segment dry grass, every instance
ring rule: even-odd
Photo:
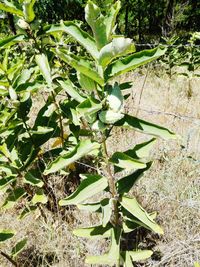
[[[151,259],[144,263],[135,266],[157,266],[192,267],[195,261],[200,261],[200,143],[200,110],[199,106],[200,96],[199,79],[191,80],[192,90],[188,96],[188,82],[187,78],[174,77],[171,81],[163,71],[144,68],[140,71],[122,78],[124,80],[133,81],[133,86],[131,90],[131,96],[126,107],[127,111],[133,115],[137,113],[139,117],[155,122],[170,128],[183,138],[178,141],[159,141],[152,155],[155,161],[153,166],[137,184],[131,193],[137,196],[144,207],[150,211],[154,210],[158,211],[157,219],[165,230],[164,237],[159,237],[146,232],[143,240],[138,240],[138,247],[152,247],[155,253]],[[84,226],[97,223],[99,219],[97,215],[93,215],[68,208],[63,218],[63,209],[59,208],[54,215],[50,211],[44,210],[44,218],[37,214],[31,215],[21,222],[16,220],[16,209],[12,209],[12,213],[0,212],[0,227],[13,228],[17,230],[17,240],[25,235],[29,238],[27,249],[19,256],[20,267],[37,267],[41,266],[64,267],[84,267],[84,258],[86,253],[93,254],[100,254],[106,251],[107,244],[105,240],[99,241],[80,239],[73,236],[72,230],[78,226]],[[140,141],[147,140],[148,136],[136,133],[117,130],[110,140],[109,145],[110,154],[118,149],[125,150]],[[51,188],[58,198],[62,197],[58,177],[52,177]],[[1,248],[8,253],[16,238]],[[8,262],[0,257],[0,267],[10,267]],[[185,117],[175,117],[169,113],[180,114]],[[197,118],[192,119],[187,117]]]

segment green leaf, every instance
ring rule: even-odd
[[[102,216],[102,224],[104,228],[108,223],[110,220],[112,213],[112,199],[105,198],[105,200],[104,198],[101,202]]]
[[[30,184],[30,185],[39,187],[41,188],[44,184],[45,183],[41,180],[41,176],[40,174],[37,170],[31,169],[33,170],[30,170],[25,174],[24,179],[24,183]]]
[[[116,37],[118,38],[114,38],[111,43],[108,44],[101,49],[99,53],[99,64],[104,68],[111,62],[115,59],[119,57],[127,55],[127,54],[135,52],[135,47],[133,43],[132,44],[132,39],[128,38],[120,37]]]
[[[130,256],[129,251],[125,251],[127,252],[121,252],[121,256],[123,260],[123,267],[133,267],[132,261]]]
[[[124,232],[127,233],[131,232],[138,228],[143,227],[147,229],[151,230],[150,228],[145,225],[145,224],[140,221],[125,209],[123,208],[122,207],[122,212],[124,220],[122,225],[123,229]],[[153,221],[155,219],[157,214],[155,213],[157,212],[153,212],[149,214],[149,215]]]
[[[99,115],[99,118],[103,123],[108,124],[113,124],[120,120],[124,117],[124,114],[120,113],[121,112],[116,112],[111,110],[107,110],[105,111],[101,111]]]
[[[23,13],[26,21],[29,23],[33,21],[35,17],[35,15],[33,7],[36,1],[37,0],[26,0],[24,1],[23,2]]]
[[[35,58],[36,62],[39,67],[41,72],[47,83],[50,88],[52,84],[52,81],[51,72],[47,56],[44,54],[39,54],[35,56]]]
[[[19,188],[15,189],[9,192],[9,194],[4,203],[2,207],[5,209],[8,209],[13,208],[17,201],[21,198],[26,194],[26,191],[22,188]]]
[[[37,206],[33,205],[32,205],[25,207],[21,213],[18,218],[20,219],[18,220],[21,220],[28,216],[29,214],[37,210]]]
[[[131,128],[137,131],[141,132],[165,139],[176,139],[177,137],[178,136],[166,128],[163,127],[156,124],[151,123],[126,114],[123,119],[115,123],[115,126],[117,126],[129,128],[131,129]]]
[[[97,212],[101,210],[101,203],[99,202],[95,203],[90,203],[82,204],[78,204],[77,207],[81,210],[92,212]]]
[[[102,175],[91,175],[87,174],[89,175],[84,175],[85,178],[81,183],[75,192],[68,197],[62,200],[60,200],[59,205],[63,206],[66,205],[74,205],[79,204],[89,198],[104,190],[108,185],[107,180],[106,178],[101,176]]]
[[[106,227],[103,227],[102,225],[90,227],[89,228],[85,228],[75,229],[73,232],[73,234],[79,237],[88,238],[94,238],[92,239],[101,238],[106,238],[111,236],[111,230],[112,226],[111,224],[107,224]]]
[[[138,261],[145,260],[150,257],[152,257],[150,256],[154,253],[150,250],[144,250],[142,251],[129,251],[129,253],[133,261]]]
[[[103,264],[107,264],[111,266],[113,266],[115,263],[118,267],[119,266],[120,258],[120,245],[121,229],[119,228],[112,228],[111,233],[111,247],[108,253],[101,256],[87,256],[85,262],[88,264],[99,264],[99,263]]]
[[[68,80],[63,81],[59,80],[58,82],[61,86],[67,93],[69,95],[78,102],[81,103],[85,100],[85,98],[79,94],[78,89],[79,88],[76,88],[74,84],[68,79]]]
[[[1,39],[0,42],[0,49],[4,49],[13,45],[24,40],[24,35],[18,34],[20,35],[17,35],[4,38],[6,39]]]
[[[122,2],[118,1],[112,5],[110,9],[108,14],[106,15],[105,19],[106,29],[106,33],[108,41],[111,41],[114,27],[115,27],[116,18],[119,11],[121,7],[121,3]]]
[[[69,152],[64,155],[60,156],[47,167],[44,173],[46,175],[60,170],[81,158],[86,155],[93,152],[98,149],[99,149],[100,145],[96,142],[92,142],[89,140],[83,140],[79,142],[79,143],[73,150]]]
[[[140,161],[137,159],[131,157],[122,152],[115,152],[112,156],[109,161],[113,163],[116,167],[119,167],[114,171],[116,172],[120,171],[124,169],[126,169],[126,171],[130,171],[134,169],[143,169],[147,166],[146,165],[144,162]]]
[[[121,194],[128,193],[130,191],[133,186],[144,173],[146,171],[151,167],[152,163],[153,162],[150,162],[146,164],[146,168],[144,168],[137,170],[131,174],[126,176],[122,178],[116,182],[116,186],[118,194],[123,195]]]
[[[87,98],[85,101],[84,101],[78,105],[76,109],[78,113],[79,113],[81,117],[84,116],[92,115],[92,114],[96,113],[100,110],[102,109],[102,105],[101,102],[92,97]]]
[[[159,47],[154,49],[149,50],[145,50],[140,52],[134,53],[134,54],[124,58],[116,60],[116,61],[109,65],[105,72],[105,77],[106,81],[114,77],[127,72],[135,69],[156,59],[164,54],[166,50],[167,49]]]
[[[12,3],[7,1],[8,0],[4,0],[4,3],[0,2],[0,10],[4,10],[3,11],[11,13],[11,14],[23,17],[23,12],[15,7]]]
[[[16,176],[11,176],[7,177],[0,179],[0,190],[4,189],[5,187],[16,180]]]
[[[130,155],[135,155],[139,158],[145,158],[149,157],[149,154],[155,144],[156,140],[156,138],[152,138],[152,139],[146,142],[144,142],[140,144],[138,144],[131,150],[126,151],[127,154]]]
[[[150,258],[153,253],[151,250],[141,250],[136,251],[131,251],[121,252],[121,255],[123,259],[124,263],[124,267],[132,267],[133,265],[132,266],[132,261],[136,262],[137,261],[142,261],[147,259]]]
[[[100,8],[91,1],[88,1],[86,6],[85,9],[85,19],[91,28],[97,45],[97,48],[100,49],[107,44],[108,41],[106,31],[105,17],[101,14],[101,12]]]
[[[24,248],[27,243],[27,238],[26,238],[22,240],[17,243],[14,247],[11,252],[12,257],[15,258]]]
[[[200,264],[197,262],[195,262],[194,265],[194,267],[200,267]]]
[[[0,243],[5,241],[11,238],[15,235],[15,232],[10,230],[4,230],[0,229]]]
[[[109,108],[115,112],[117,112],[121,110],[123,106],[123,102],[124,98],[121,92],[121,90],[118,84],[119,83],[115,83],[111,90],[109,92],[107,99],[109,106]]]
[[[102,86],[104,85],[104,80],[98,73],[94,68],[94,67],[91,63],[91,62],[84,59],[76,56],[64,49],[57,49],[52,49],[52,51],[57,55],[64,61],[72,67],[74,68],[81,73],[95,81]]]
[[[47,197],[44,193],[42,189],[38,189],[34,196],[33,197],[31,201],[33,204],[34,206],[37,202],[38,203],[46,204],[48,202],[48,198]]]
[[[131,198],[123,196],[122,198],[121,205],[134,216],[138,219],[148,227],[156,233],[161,234],[163,234],[163,230],[161,228],[158,224],[154,222],[150,216],[139,204],[135,198]]]
[[[90,78],[87,76],[79,72],[77,72],[77,76],[79,84],[80,84],[82,89],[87,91],[91,92],[96,90],[96,85],[95,81]]]
[[[69,34],[70,35],[86,49],[93,57],[93,58],[97,59],[99,55],[99,53],[94,40],[88,33],[82,30],[74,23],[70,21],[66,21],[68,22],[62,22],[58,25],[52,25],[50,28],[48,27],[47,33],[52,33],[58,31],[63,31]]]

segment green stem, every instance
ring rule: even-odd
[[[58,112],[59,117],[59,121],[61,133],[60,134],[62,145],[63,149],[64,147],[64,131],[62,121],[62,115],[60,111],[59,105],[57,103],[55,95],[53,91],[52,90],[52,94],[51,92],[53,99],[54,103]]]

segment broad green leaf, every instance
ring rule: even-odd
[[[64,155],[60,156],[48,166],[44,172],[45,176],[49,174],[60,170],[81,158],[86,155],[98,149],[101,146],[96,142],[92,142],[89,140],[83,140],[79,142],[79,144],[70,152],[69,152]]]
[[[16,180],[16,176],[11,176],[7,177],[0,179],[0,190],[2,190],[3,189],[11,183],[15,181]]]
[[[6,12],[11,13],[11,14],[23,17],[23,12],[15,7],[12,3],[6,0],[4,0],[4,3],[0,2],[0,10],[2,10]]]
[[[108,41],[111,41],[114,27],[115,27],[116,18],[119,11],[121,7],[121,3],[122,2],[118,1],[112,5],[110,9],[108,14],[106,15],[105,19],[106,29],[106,33]]]
[[[24,35],[18,34],[20,35],[17,35],[4,38],[6,39],[1,39],[0,42],[0,49],[4,49],[13,45],[24,40]]]
[[[124,251],[126,252],[122,252],[120,253],[123,260],[123,267],[133,267],[133,264],[130,256],[129,251]]]
[[[101,202],[102,216],[102,224],[104,228],[108,223],[110,220],[112,213],[112,199],[105,198],[105,200],[104,198]]]
[[[114,171],[117,172],[124,169],[127,171],[130,171],[136,169],[144,169],[146,166],[147,165],[143,162],[137,159],[131,157],[122,152],[115,152],[110,159],[110,163],[111,162],[117,167],[119,167]]]
[[[35,14],[33,8],[36,1],[37,0],[24,0],[23,3],[23,13],[26,21],[29,23],[33,21],[35,17]]]
[[[195,262],[194,265],[194,267],[200,267],[200,264],[197,262]]]
[[[105,72],[105,77],[106,81],[114,77],[127,72],[135,69],[154,60],[163,55],[166,51],[166,49],[164,48],[159,47],[154,49],[149,50],[145,50],[140,52],[134,53],[134,54],[124,58],[116,60],[116,61],[109,65]]]
[[[121,90],[118,84],[119,83],[115,83],[111,90],[109,91],[107,99],[109,106],[109,108],[115,112],[117,112],[121,110],[123,106],[123,102],[124,98],[121,92]]]
[[[52,84],[52,81],[51,72],[47,56],[44,54],[39,54],[35,56],[35,58],[36,62],[39,67],[41,72],[47,83],[50,88]]]
[[[0,243],[5,241],[11,238],[15,235],[15,232],[11,230],[0,229]]]
[[[129,155],[134,154],[139,158],[145,158],[149,157],[149,154],[155,144],[156,140],[156,138],[152,138],[152,139],[146,142],[139,144],[138,144],[131,150],[126,151],[127,154]]]
[[[24,183],[25,183],[29,184],[33,186],[41,187],[45,184],[44,183],[41,179],[41,175],[35,170],[30,170],[25,174],[24,179]]]
[[[62,200],[60,200],[59,205],[63,206],[66,205],[74,205],[79,204],[89,198],[104,190],[108,185],[107,180],[106,178],[101,176],[102,175],[83,175],[86,177],[81,183],[75,192],[73,193],[68,197]]]
[[[86,99],[80,94],[79,95],[78,88],[75,87],[72,82],[69,79],[64,81],[59,80],[58,82],[61,86],[67,93],[69,95],[78,102],[81,103]]]
[[[177,137],[178,136],[166,128],[137,118],[126,114],[123,119],[115,123],[115,126],[120,126],[136,130],[137,131],[141,132],[155,136],[160,137],[164,139],[176,139]]]
[[[140,221],[125,209],[123,208],[122,207],[122,212],[124,220],[122,225],[123,229],[124,232],[127,233],[134,231],[137,228],[143,227],[150,230],[151,230],[150,228],[145,225],[145,224]],[[153,221],[156,217],[157,213],[155,212],[151,213],[149,215]]]
[[[108,253],[101,256],[87,256],[85,262],[88,264],[99,264],[99,263],[103,264],[107,264],[111,266],[115,265],[119,266],[120,258],[120,247],[121,229],[119,228],[112,228],[111,233],[111,245],[110,249]]]
[[[145,250],[141,251],[129,251],[129,253],[133,261],[139,261],[148,259],[153,253],[151,250]]]
[[[58,25],[52,25],[47,31],[47,33],[52,33],[58,31],[63,31],[69,34],[70,35],[86,49],[93,57],[93,58],[97,59],[99,55],[99,53],[94,40],[88,33],[82,30],[74,23],[70,21],[66,21],[68,22],[62,22]]]
[[[111,62],[115,59],[119,57],[124,56],[131,53],[135,52],[135,47],[132,41],[132,39],[128,38],[121,37],[117,37],[112,40],[112,42],[106,45],[100,50],[99,55],[99,64],[104,68]]]
[[[100,110],[102,109],[102,105],[101,102],[92,97],[90,97],[88,98],[78,105],[76,109],[78,113],[79,113],[81,117],[84,116],[86,116],[91,115],[95,113],[95,114]]]
[[[136,251],[129,251],[121,252],[121,255],[123,259],[124,263],[124,267],[132,267],[133,265],[132,266],[132,261],[134,262],[138,261],[142,261],[147,259],[150,258],[153,253],[151,250],[140,250]]]
[[[84,59],[76,56],[64,49],[57,49],[52,49],[52,51],[57,55],[64,61],[72,67],[74,68],[81,73],[95,81],[102,86],[104,85],[104,80],[98,73],[94,68],[94,67],[91,63],[91,62]]]
[[[154,222],[150,216],[139,204],[135,198],[131,198],[123,196],[122,198],[121,205],[134,216],[138,219],[148,227],[156,233],[161,234],[163,234],[163,230],[161,228],[158,224]]]
[[[105,17],[101,14],[101,12],[100,8],[91,1],[89,0],[85,8],[85,19],[87,23],[88,23],[92,30],[98,49],[100,49],[107,44],[108,41],[106,31]]]
[[[92,130],[95,131],[103,131],[107,128],[106,127],[100,120],[96,120],[91,126]]]
[[[148,162],[150,163],[147,163],[145,168],[139,169],[137,170],[131,174],[124,177],[120,179],[116,182],[116,186],[118,194],[122,194],[127,193],[130,191],[133,186],[144,173],[146,171],[151,167],[152,163],[153,162]]]
[[[75,229],[73,232],[73,234],[79,237],[88,238],[94,238],[92,239],[101,238],[106,238],[111,236],[111,230],[112,226],[111,224],[107,224],[106,227],[103,227],[102,225],[90,227],[89,228],[85,228]]]
[[[105,111],[101,111],[99,115],[99,118],[103,123],[108,124],[113,124],[120,120],[124,117],[124,114],[120,113],[121,112],[116,112],[111,110],[107,110]]]
[[[24,239],[18,242],[14,247],[11,252],[11,254],[13,258],[17,256],[24,248],[27,243],[27,238],[24,238]]]
[[[81,85],[82,89],[90,92],[93,91],[93,93],[96,89],[96,85],[95,81],[90,78],[87,76],[79,72],[78,71],[77,76],[78,80],[80,85]]]
[[[91,212],[97,212],[101,210],[101,203],[99,202],[95,203],[94,203],[78,204],[77,207],[81,210],[83,210]]]
[[[25,207],[21,213],[18,218],[20,219],[18,220],[21,220],[28,216],[29,214],[37,210],[37,206],[33,205],[32,205]]]
[[[31,201],[33,204],[34,206],[37,202],[38,203],[46,204],[48,202],[48,198],[47,197],[44,193],[42,189],[41,189],[37,190],[37,191],[33,197]]]
[[[22,198],[26,193],[26,191],[22,188],[16,188],[18,189],[10,190],[10,191],[7,198],[6,199],[2,207],[5,209],[9,209],[14,207],[14,206],[20,198]]]

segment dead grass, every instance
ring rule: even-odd
[[[154,256],[146,262],[135,266],[157,267],[155,266],[192,267],[195,261],[200,261],[200,143],[200,96],[199,79],[194,78],[191,82],[192,91],[188,97],[188,79],[175,76],[171,81],[163,71],[144,68],[140,71],[125,76],[121,80],[128,81],[133,81],[133,85],[126,109],[132,115],[136,114],[140,117],[165,126],[179,134],[183,138],[178,141],[159,141],[152,155],[155,161],[153,166],[137,184],[131,193],[137,196],[144,207],[149,211],[158,210],[157,219],[165,230],[164,237],[159,237],[148,233],[145,237],[147,241],[138,241],[138,247],[147,246],[151,243],[154,251]],[[44,210],[45,217],[41,217],[39,213],[31,215],[22,221],[16,220],[16,208],[10,213],[1,210],[0,217],[0,227],[13,228],[17,230],[17,239],[8,242],[1,248],[8,253],[12,245],[25,235],[29,238],[27,249],[19,255],[20,267],[44,267],[48,266],[55,267],[84,267],[84,260],[85,254],[100,254],[106,251],[107,244],[105,240],[100,241],[80,239],[73,236],[72,231],[75,227],[96,224],[99,220],[98,216],[68,208],[63,217],[63,209],[58,208],[54,216],[49,210]],[[132,132],[117,130],[109,142],[109,151],[124,150],[131,147],[136,143],[148,139],[148,136]],[[58,198],[63,194],[60,189],[58,177],[53,177],[51,185],[53,191]],[[8,262],[0,257],[0,267],[10,267]],[[171,115],[178,113],[179,117]]]

